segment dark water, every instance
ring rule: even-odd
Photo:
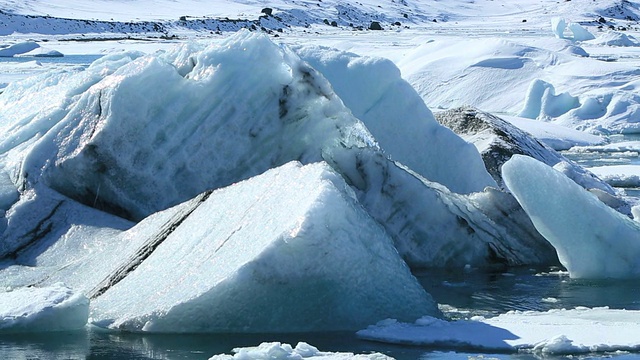
[[[482,354],[470,349],[460,353],[451,348],[437,348],[391,345],[361,340],[351,333],[220,335],[147,335],[114,333],[97,330],[88,330],[74,333],[7,335],[0,335],[0,359],[207,359],[215,354],[228,353],[235,347],[255,346],[266,341],[279,341],[294,345],[300,341],[305,341],[324,351],[364,353],[381,352],[398,359],[467,359],[471,358],[526,359],[539,359],[533,354]],[[605,306],[618,309],[640,310],[640,281],[594,281],[574,280],[561,273],[552,272],[557,269],[525,269],[511,269],[509,273],[489,273],[478,271],[424,271],[417,274],[421,283],[443,307],[445,314],[453,319],[478,315],[491,316],[511,310],[533,310],[544,311],[555,308],[572,308],[578,306],[596,307]],[[611,357],[625,359],[640,358],[640,354],[594,354],[569,357],[555,357],[555,359],[586,359]]]

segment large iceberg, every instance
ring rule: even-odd
[[[594,195],[588,192],[563,174],[532,158],[520,155],[516,155],[502,166],[502,170],[505,183],[530,217],[538,231],[556,248],[560,260],[574,278],[627,278],[640,276],[640,223],[636,222],[605,205]]]
[[[7,130],[0,139],[0,147],[7,159],[8,175],[23,194],[38,186],[49,187],[86,205],[137,221],[153,213],[189,199],[205,191],[246,179],[292,160],[308,163],[325,160],[346,179],[372,217],[382,224],[394,240],[401,254],[411,265],[420,267],[537,263],[550,261],[539,242],[517,239],[508,229],[482,214],[467,197],[451,192],[450,187],[464,192],[475,191],[494,183],[484,169],[478,169],[479,156],[474,149],[434,122],[428,109],[417,105],[417,94],[411,100],[421,117],[411,120],[418,125],[424,122],[422,135],[397,140],[407,144],[403,156],[410,162],[418,156],[406,154],[410,148],[423,148],[429,160],[418,167],[425,169],[432,163],[441,185],[390,159],[362,122],[357,119],[332,90],[331,83],[287,48],[272,43],[266,36],[242,32],[217,44],[207,45],[190,43],[161,54],[142,56],[138,53],[117,54],[100,60],[84,71],[51,75],[10,85],[2,96],[0,126]],[[464,166],[448,171],[446,160],[434,160],[457,149],[455,162],[469,165],[470,175],[463,173]],[[45,106],[25,100],[34,98],[29,88],[53,97]],[[384,100],[385,107],[363,115],[379,113],[391,122],[393,101]],[[410,90],[394,71],[387,71],[398,89]],[[372,78],[377,74],[366,67],[354,66],[356,76],[365,69]],[[23,246],[26,240],[18,239],[13,248]]]
[[[49,74],[10,84],[0,98],[0,137],[2,221],[0,239],[0,284],[7,286],[48,286],[60,281],[91,298],[91,322],[112,329],[166,332],[218,331],[233,332],[339,330],[362,326],[388,316],[406,319],[438,312],[432,301],[411,275],[407,267],[485,267],[558,262],[547,242],[532,236],[521,220],[502,216],[518,206],[492,190],[465,194],[495,183],[482,167],[478,151],[435,122],[425,105],[411,100],[421,117],[411,120],[425,126],[421,136],[396,139],[408,147],[388,153],[334,91],[325,77],[285,46],[274,44],[264,35],[241,32],[216,44],[191,43],[151,56],[129,51],[104,57],[87,68]],[[386,91],[366,93],[373,111],[361,111],[364,118],[377,115],[393,123],[394,89],[410,90],[395,71],[389,71]],[[442,154],[458,150],[454,161],[470,165],[472,179],[464,179],[463,164],[448,172]],[[389,67],[388,63],[358,66],[355,59],[354,72],[344,71],[345,76],[375,76],[376,66]],[[413,146],[433,158],[418,165],[420,172],[405,164],[420,158],[405,151]],[[374,107],[376,95],[384,98],[385,108]],[[45,94],[50,101],[42,105],[33,99]]]
[[[302,166],[290,163],[248,180],[214,192],[177,212],[176,221],[152,228],[171,229],[150,238],[143,247],[154,247],[154,251],[142,261],[134,255],[123,278],[105,282],[92,303],[92,321],[99,326],[136,331],[172,332],[288,332],[334,330],[352,330],[390,315],[414,319],[425,313],[438,314],[435,303],[419,284],[399,256],[386,232],[366,213],[342,178],[323,163]],[[137,226],[148,227],[147,222],[158,222],[153,216]]]

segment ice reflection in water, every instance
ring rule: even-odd
[[[445,347],[436,348],[390,345],[360,340],[352,333],[282,334],[264,334],[242,335],[233,334],[203,335],[191,334],[147,335],[105,332],[93,329],[85,332],[53,334],[0,335],[0,359],[26,358],[32,359],[207,359],[214,354],[229,353],[235,347],[255,346],[266,341],[278,341],[295,345],[299,340],[309,343],[324,351],[364,353],[381,352],[398,359],[465,359],[481,356],[485,358],[512,359],[537,359],[532,354],[482,354],[469,349],[456,353]],[[570,279],[567,274],[555,269],[511,269],[506,273],[471,270],[448,271],[436,270],[424,270],[417,273],[419,280],[442,306],[446,315],[453,319],[470,317],[475,315],[492,316],[512,310],[530,310],[543,311],[560,308],[573,308],[579,306],[593,307],[608,306],[613,309],[640,310],[640,281],[591,281]],[[574,356],[573,359],[600,358],[607,357],[603,355]]]

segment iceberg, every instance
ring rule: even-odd
[[[48,287],[32,288],[22,288],[6,292],[0,292],[0,333],[70,331],[83,329],[87,323],[89,311],[89,300],[82,294],[72,290],[62,284],[58,283]]]
[[[389,236],[364,210],[342,178],[324,163],[302,166],[298,163],[290,163],[243,182],[212,192],[189,210],[184,218],[160,228],[167,230],[144,245],[155,248],[144,260],[134,256],[125,277],[104,282],[106,287],[94,293],[91,309],[91,320],[94,325],[130,331],[173,332],[283,332],[353,330],[389,316],[415,319],[424,313],[438,314],[437,306],[412,275],[397,253]],[[136,226],[159,221],[153,217]]]
[[[539,242],[516,239],[508,229],[485,216],[469,199],[391,159],[362,122],[355,117],[336,94],[327,80],[288,48],[274,44],[265,36],[245,31],[212,45],[189,43],[163,53],[144,56],[138,53],[114,54],[98,60],[85,71],[53,74],[9,85],[2,97],[0,127],[7,130],[0,137],[0,150],[6,154],[10,178],[23,195],[38,187],[49,188],[83,204],[136,222],[211,189],[219,188],[246,179],[293,160],[305,163],[325,161],[345,178],[372,217],[381,224],[393,239],[400,253],[412,266],[427,267],[503,264],[518,265],[550,261]],[[455,161],[475,169],[480,161],[476,150],[448,130],[432,121],[429,110],[414,99],[412,103],[422,117],[413,121],[417,124],[424,122],[425,133],[408,141],[408,147],[425,148],[423,143],[433,143],[428,163],[440,169],[441,181],[460,191],[478,191],[486,185],[494,183],[484,169],[465,174],[462,167],[449,171],[441,154],[459,150]],[[388,70],[391,84],[386,96],[395,88],[408,89],[394,71]],[[47,104],[30,103],[36,89],[52,98]],[[354,65],[355,70],[344,75],[357,77],[368,68]],[[46,217],[46,213],[38,219],[33,215],[28,222],[36,225]],[[385,107],[371,112],[389,115],[392,111]],[[18,239],[11,247],[21,247],[27,239]]]
[[[526,156],[515,155],[501,167],[505,183],[532,220],[537,230],[556,248],[560,262],[567,268],[572,278],[631,278],[640,276],[640,224],[605,205],[594,195],[590,193],[563,174],[536,160]]]
[[[336,93],[357,118],[362,121],[391,159],[407,166],[430,181],[437,182],[448,187],[451,191],[464,194],[482,191],[488,186],[497,186],[489,175],[476,149],[447,128],[438,124],[433,115],[420,96],[406,80],[402,79],[399,69],[389,60],[381,58],[366,57],[325,47],[313,46],[293,47],[297,53],[328,79]]]

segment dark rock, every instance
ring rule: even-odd
[[[334,27],[337,27],[338,25],[336,21],[331,21],[330,25]]]
[[[261,11],[261,13],[266,14],[268,16],[272,15],[273,11],[273,10],[274,9],[266,7],[268,8],[263,8]]]
[[[496,116],[471,107],[461,107],[433,114],[437,121],[468,141],[474,144],[474,139],[478,139],[483,145],[476,144],[484,162],[487,170],[502,190],[507,190],[502,178],[501,166],[515,154],[527,155],[550,166],[562,163],[563,172],[570,175],[575,182],[587,189],[596,188],[609,194],[613,197],[617,197],[612,187],[574,162],[566,158],[561,154],[510,123]],[[630,207],[624,200],[617,198],[626,205],[613,208],[626,215],[630,215]],[[615,201],[607,201],[606,204],[611,204]]]
[[[599,19],[597,21],[602,24],[606,23],[606,19],[603,17],[599,17]]]
[[[383,29],[380,23],[376,21],[372,21],[369,27],[369,30],[383,30]]]

